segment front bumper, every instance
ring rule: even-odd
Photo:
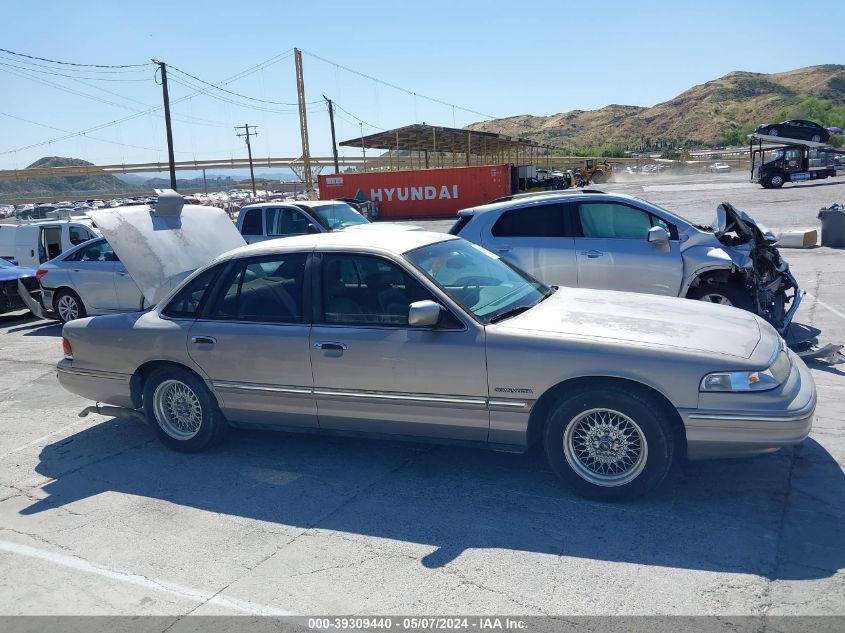
[[[680,410],[686,432],[688,457],[693,460],[715,458],[744,457],[773,452],[783,447],[800,443],[808,436],[811,430],[817,399],[814,381],[807,367],[793,352],[789,352],[793,363],[793,371],[785,386],[785,394],[772,394],[770,402],[763,401],[758,408],[730,409],[725,408]],[[743,397],[749,394],[726,394],[727,397],[736,396]]]

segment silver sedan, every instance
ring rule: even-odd
[[[62,323],[89,315],[105,314],[141,310],[144,303],[143,295],[109,243],[102,237],[84,243],[41,265],[36,274],[42,289],[42,302],[45,309],[53,311]]]
[[[236,249],[198,270],[149,312],[78,319],[65,324],[63,332],[64,358],[58,365],[59,382],[71,392],[112,406],[96,406],[101,413],[146,416],[164,444],[181,451],[202,451],[220,440],[230,426],[430,439],[518,452],[541,442],[552,468],[580,494],[603,499],[631,498],[658,486],[676,459],[756,455],[802,441],[810,431],[816,400],[815,385],[806,367],[764,319],[731,307],[642,294],[547,286],[487,251],[453,236],[420,231],[351,232],[347,231],[265,242]]]

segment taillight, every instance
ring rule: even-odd
[[[38,269],[36,272],[36,280],[40,280],[50,272],[46,269]]]
[[[69,341],[66,337],[62,337],[62,346],[63,350],[64,358],[71,360],[73,360],[73,352],[72,347]]]

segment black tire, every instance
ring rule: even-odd
[[[606,178],[605,172],[598,170],[593,173],[592,178],[592,182],[598,184],[605,182]]]
[[[657,487],[664,479],[672,465],[675,447],[671,422],[663,404],[654,396],[637,388],[607,383],[586,388],[559,401],[552,410],[544,429],[544,448],[548,462],[559,477],[578,495],[593,499],[609,501],[634,499]],[[635,424],[644,440],[641,450],[643,460],[637,468],[631,468],[626,476],[631,480],[605,481],[603,485],[591,480],[606,476],[598,476],[588,467],[589,458],[577,457],[577,450],[568,450],[572,434],[577,432],[583,416],[598,409],[619,414]]]
[[[208,449],[222,440],[228,429],[228,423],[220,410],[214,397],[200,378],[189,370],[175,366],[166,366],[155,370],[150,374],[145,382],[143,392],[144,410],[149,421],[162,443],[174,450],[181,452],[198,452]],[[167,390],[168,384],[183,391],[185,386],[193,395],[184,399],[187,407],[191,408],[192,403],[196,405],[201,413],[196,430],[185,431],[180,435],[173,421],[165,413],[161,413],[163,407],[156,404]],[[156,394],[161,386],[162,394]]]
[[[779,130],[776,128],[770,128],[767,133],[767,135],[772,136],[779,136]]]
[[[775,174],[768,179],[768,183],[770,188],[778,188],[782,187],[785,181],[784,177],[778,174]]]
[[[751,298],[745,290],[737,284],[722,282],[711,282],[705,281],[696,287],[690,290],[687,297],[691,299],[705,301],[728,305],[753,312],[754,306]],[[719,301],[719,296],[723,299]]]
[[[80,297],[74,291],[67,288],[63,288],[55,293],[53,300],[53,308],[60,322],[64,324],[71,320],[87,317],[87,311]]]
[[[815,135],[813,135],[810,140],[813,142],[822,142],[822,138],[821,135],[817,134]]]

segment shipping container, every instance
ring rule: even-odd
[[[319,176],[319,191],[321,199],[351,198],[372,202],[380,219],[394,219],[454,217],[459,210],[487,203],[497,198],[511,194],[514,190],[511,165],[489,165],[480,166],[385,172],[345,173]]]

